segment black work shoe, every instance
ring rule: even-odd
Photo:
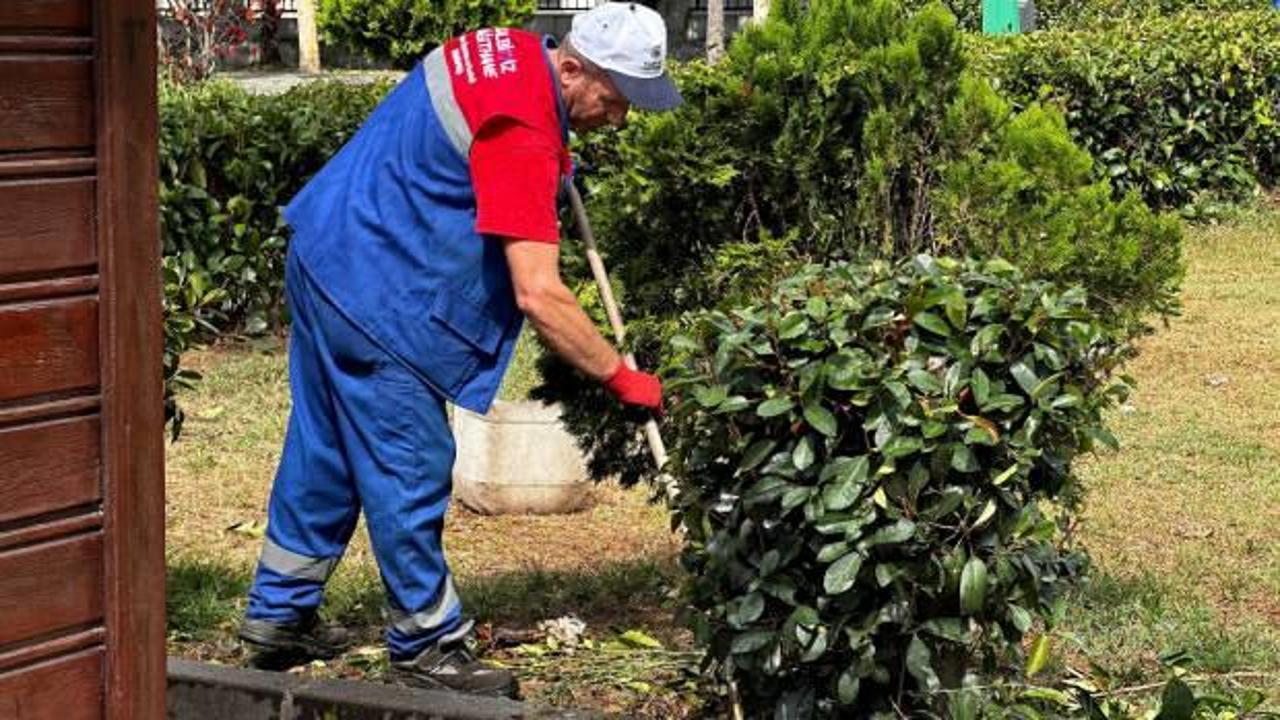
[[[471,623],[467,623],[459,632],[452,633],[424,650],[412,659],[391,662],[392,679],[417,687],[431,689],[441,689],[486,696],[516,698],[518,694],[518,686],[515,676],[511,671],[491,666],[477,659],[471,648]]]
[[[245,618],[240,627],[238,635],[256,651],[251,664],[264,669],[273,669],[290,666],[317,659],[326,660],[340,655],[351,643],[350,634],[343,629],[320,624],[317,614],[312,613],[295,624],[281,624],[259,619]]]

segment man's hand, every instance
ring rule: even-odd
[[[662,389],[660,381],[656,376],[631,369],[624,363],[620,363],[617,369],[605,383],[606,388],[611,391],[621,403],[649,409],[658,415],[662,415]]]

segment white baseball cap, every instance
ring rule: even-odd
[[[582,55],[606,71],[619,89],[636,108],[647,110],[668,110],[677,107],[683,99],[665,68],[667,34],[664,21],[656,11],[634,2],[607,2],[574,17],[569,37],[572,46]]]

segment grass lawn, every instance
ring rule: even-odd
[[[1123,449],[1089,459],[1080,469],[1090,490],[1080,537],[1095,559],[1095,570],[1055,637],[1055,669],[1108,674],[1119,687],[1160,680],[1160,657],[1183,651],[1197,674],[1218,674],[1220,683],[1261,688],[1280,705],[1280,328],[1280,211],[1248,216],[1226,227],[1194,229],[1190,232],[1184,315],[1143,344],[1143,354],[1131,369],[1141,384],[1129,403],[1111,418]],[[586,622],[592,646],[567,656],[537,642],[497,651],[497,656],[520,671],[526,696],[538,702],[594,708],[635,718],[677,718],[693,713],[689,637],[674,620],[668,594],[679,575],[674,559],[678,546],[662,510],[647,504],[645,493],[600,486],[592,510],[565,517],[481,517],[456,508],[448,520],[445,544],[465,602],[493,640],[531,630],[539,621],[574,614]],[[265,520],[265,506],[287,414],[285,360],[280,341],[222,347],[193,354],[189,363],[206,374],[203,384],[181,399],[190,414],[184,437],[168,450],[167,540],[170,653],[235,664],[246,660],[234,636]],[[361,646],[334,662],[297,670],[325,675],[380,677],[387,663],[380,649],[381,586],[364,531],[360,531],[329,587],[327,615],[359,631]],[[518,395],[537,377],[526,363],[514,371],[508,393]]]

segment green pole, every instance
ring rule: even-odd
[[[982,9],[983,33],[988,34],[1003,34],[1016,33],[1021,32],[1018,0],[983,0]]]

